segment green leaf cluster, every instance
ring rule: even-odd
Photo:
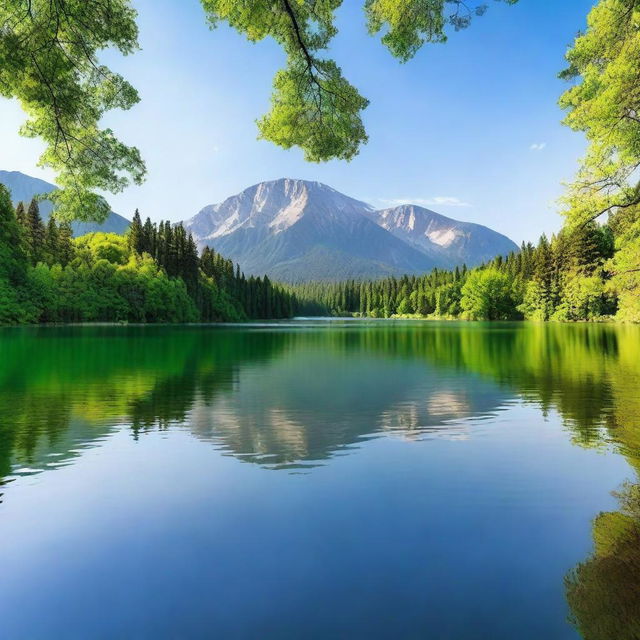
[[[95,190],[117,193],[132,182],[140,184],[145,174],[145,167],[138,150],[119,141],[110,129],[101,127],[100,121],[105,112],[113,108],[130,109],[138,100],[138,93],[124,78],[98,62],[98,51],[112,47],[127,55],[137,48],[136,14],[128,0],[4,0],[0,5],[0,96],[18,100],[28,117],[21,130],[22,135],[41,138],[47,144],[38,164],[57,171],[59,189],[49,196],[56,206],[58,219],[103,221],[109,214],[108,204]]]
[[[640,54],[640,0],[600,0],[589,13],[587,30],[577,37],[573,46],[567,53],[568,67],[560,76],[576,82],[561,96],[560,105],[569,112],[564,121],[570,128],[586,133],[589,145],[576,177],[563,200],[565,214],[570,224],[577,225],[596,218],[602,214],[640,204],[640,185],[637,172],[640,165],[640,83],[638,73]]]
[[[344,77],[340,68],[334,61],[320,56],[336,33],[335,14],[343,0],[201,0],[211,26],[225,22],[254,42],[271,37],[282,47],[286,55],[286,66],[275,75],[271,110],[258,121],[260,136],[285,148],[297,146],[303,149],[306,160],[317,162],[335,159],[351,160],[368,140],[361,114],[369,103]],[[405,62],[415,55],[425,42],[445,42],[447,26],[457,30],[469,26],[472,16],[483,15],[486,5],[459,0],[366,0],[364,7],[370,34],[383,33],[382,42],[394,56]],[[503,0],[511,5],[518,0]]]

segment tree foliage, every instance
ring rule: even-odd
[[[275,75],[271,111],[258,121],[260,136],[285,148],[300,146],[309,161],[324,161],[334,158],[351,160],[368,138],[360,115],[369,103],[344,77],[340,68],[333,60],[321,57],[320,52],[328,47],[336,31],[335,14],[343,0],[201,0],[211,26],[223,21],[255,42],[271,36],[283,49],[287,58],[286,67]],[[445,42],[447,26],[457,29],[468,27],[472,17],[482,15],[487,5],[459,0],[366,0],[364,5],[370,34],[383,33],[382,42],[394,56],[406,63],[425,42]],[[518,0],[503,0],[511,5]]]
[[[587,31],[576,38],[574,45],[567,54],[569,65],[560,77],[578,81],[562,95],[560,105],[569,111],[564,122],[573,129],[585,133],[589,143],[586,155],[564,201],[567,218],[571,224],[582,224],[604,213],[637,205],[640,201],[640,184],[637,171],[640,166],[640,84],[638,76],[638,62],[640,58],[640,0],[600,0],[589,14]]]
[[[144,164],[137,149],[121,143],[109,128],[101,128],[99,121],[106,111],[115,108],[128,109],[138,101],[138,93],[124,78],[99,63],[98,52],[112,47],[127,55],[137,48],[136,14],[128,0],[105,0],[90,2],[83,0],[4,0],[0,5],[0,95],[18,100],[28,117],[20,132],[27,137],[40,137],[47,146],[40,160],[40,165],[52,168],[58,173],[57,183],[61,188],[48,196],[56,205],[58,218],[101,221],[110,214],[106,201],[95,193],[96,189],[117,193],[131,182],[140,183],[145,175]]]
[[[45,227],[39,215],[37,201],[32,201],[26,213],[23,205],[21,217],[16,216],[4,186],[0,185],[0,324],[39,322],[80,322],[103,321],[149,322],[239,321],[251,318],[279,318],[292,316],[298,304],[293,295],[267,278],[245,277],[237,265],[206,247],[199,257],[194,240],[181,225],[142,223],[137,212],[127,236],[110,233],[90,233],[74,240],[68,223],[58,223],[52,216]]]
[[[615,245],[616,251],[606,265],[612,276],[609,285],[612,292],[618,297],[619,303],[618,318],[623,321],[640,322],[640,205],[617,212],[611,223],[615,231]]]
[[[513,316],[514,304],[510,280],[506,274],[494,269],[490,268],[481,270],[475,270],[470,273],[462,289],[461,305],[464,317],[473,320],[507,320]]]

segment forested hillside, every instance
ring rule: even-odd
[[[638,265],[640,242],[640,207],[619,210],[604,226],[592,221],[573,228],[567,227],[550,241],[543,235],[537,246],[523,244],[520,251],[509,254],[505,259],[499,257],[476,269],[435,270],[427,275],[390,278],[374,282],[312,283],[295,287],[294,291],[300,302],[300,312],[307,315],[328,314],[353,314],[372,317],[411,316],[481,320],[499,320],[518,319],[572,321],[615,319],[625,321],[640,322],[640,269]]]
[[[208,248],[199,257],[193,238],[179,225],[174,227],[168,222],[153,224],[148,218],[144,226],[137,211],[128,234],[92,233],[73,240],[70,225],[50,218],[46,225],[42,222],[36,200],[26,207],[21,202],[14,211],[7,189],[0,184],[0,323],[75,322],[108,321],[159,322],[235,321],[253,318],[278,318],[292,316],[296,302],[291,293],[270,282],[268,278],[245,278],[238,266]]]

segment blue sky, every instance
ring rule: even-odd
[[[130,218],[135,207],[155,220],[189,218],[201,208],[262,180],[290,177],[322,181],[347,194],[381,207],[400,202],[415,202],[452,217],[488,225],[520,242],[557,230],[561,224],[556,202],[585,148],[584,137],[562,126],[557,100],[565,85],[556,75],[564,66],[564,53],[578,31],[582,29],[594,0],[522,0],[512,7],[490,2],[489,11],[467,30],[453,34],[445,45],[426,45],[410,63],[399,64],[378,41],[366,34],[361,1],[346,0],[338,13],[339,32],[330,51],[347,77],[372,102],[363,115],[370,141],[352,162],[306,163],[299,149],[285,151],[257,138],[256,119],[268,109],[273,73],[283,64],[283,54],[271,40],[253,44],[224,26],[209,31],[198,0],[137,0],[142,50],[126,58],[108,52],[103,59],[137,86],[143,101],[129,112],[111,112],[104,120],[124,142],[140,147],[150,172],[146,184],[108,198],[114,210]],[[0,168],[20,171],[52,180],[53,175],[36,167],[41,144],[16,135],[24,117],[16,103],[0,100]]]

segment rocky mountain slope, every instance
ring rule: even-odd
[[[476,265],[496,255],[517,250],[517,246],[505,236],[480,225],[457,221],[420,207],[408,205],[378,211],[366,203],[349,197],[322,183],[289,178],[255,184],[221,203],[204,207],[197,215],[183,223],[193,234],[200,246],[208,246],[239,263],[247,274],[267,274],[274,279],[293,282],[353,278],[375,278],[392,275],[425,273],[435,267],[446,268],[459,264]]]
[[[497,255],[505,255],[517,249],[516,245],[507,237],[482,225],[454,220],[422,207],[408,204],[367,213],[368,217],[397,237],[425,252],[438,254],[451,263],[474,266],[491,259]]]

